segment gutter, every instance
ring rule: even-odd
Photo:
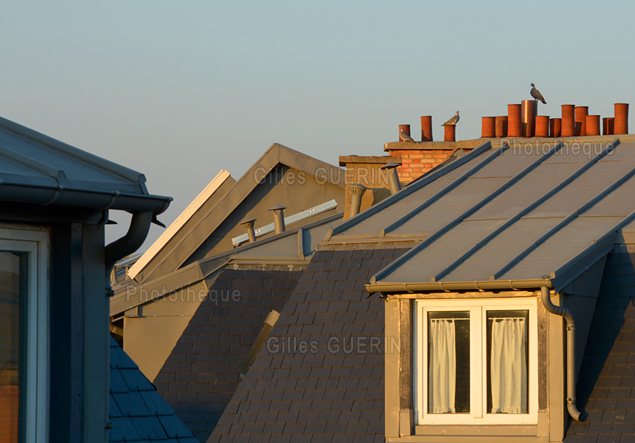
[[[511,280],[478,281],[466,282],[434,282],[412,283],[376,283],[374,276],[370,283],[365,285],[366,291],[370,293],[380,292],[393,293],[436,292],[473,291],[498,290],[535,289],[545,286],[551,288],[551,282],[543,279]]]
[[[567,378],[567,408],[570,416],[576,421],[580,422],[584,421],[586,417],[578,410],[576,402],[575,373],[575,324],[571,312],[567,309],[561,306],[557,306],[552,303],[550,296],[550,292],[547,286],[541,286],[541,301],[548,312],[564,317],[566,321],[566,330],[567,334],[566,345],[567,351],[566,362],[567,366],[566,370]]]
[[[115,209],[133,212],[141,212],[150,211],[156,214],[162,213],[170,204],[173,198],[154,195],[79,187],[75,186],[52,185],[12,182],[0,179],[0,196],[3,201],[9,201],[34,204],[45,206],[50,205],[80,207],[100,210]]]

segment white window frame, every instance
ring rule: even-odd
[[[48,272],[49,238],[47,231],[40,230],[12,229],[0,228],[0,250],[5,251],[28,253],[28,289],[25,306],[27,323],[26,336],[19,339],[26,340],[26,371],[22,372],[27,380],[20,380],[20,386],[26,388],[25,399],[25,405],[19,405],[25,415],[24,430],[25,443],[48,442],[48,393],[49,389],[48,344],[49,307]]]
[[[417,424],[455,424],[459,425],[496,424],[537,424],[538,392],[537,299],[525,297],[509,299],[464,299],[442,300],[416,300],[414,318],[415,323],[413,342],[414,348],[413,357],[414,361],[413,382],[415,417]],[[428,359],[426,318],[429,311],[470,311],[470,413],[452,414],[427,414],[428,373],[427,366]],[[487,396],[486,392],[487,378],[486,343],[487,339],[486,316],[488,310],[528,310],[529,315],[528,322],[528,414],[487,414]]]

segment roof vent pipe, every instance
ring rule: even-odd
[[[567,408],[570,415],[574,420],[579,422],[584,421],[585,417],[578,409],[576,403],[575,374],[575,326],[571,312],[567,309],[561,306],[557,306],[552,303],[550,296],[550,291],[548,287],[542,285],[541,290],[541,299],[542,303],[548,312],[564,317],[566,321],[566,350],[567,348],[566,363],[567,386],[566,390],[567,402]]]
[[[393,162],[389,162],[380,168],[383,170],[387,170],[389,186],[390,186],[391,194],[395,194],[401,190],[401,186],[398,175],[397,169],[400,165]]]
[[[243,220],[240,224],[245,226],[249,238],[249,242],[252,243],[256,241],[255,235],[254,226],[256,219],[250,218],[252,219],[247,219]]]
[[[360,213],[361,203],[362,197],[367,188],[360,184],[356,184],[351,186],[351,201],[350,212],[349,217],[353,217]]]
[[[269,209],[269,211],[273,211],[274,215],[274,219],[275,233],[277,234],[281,233],[285,231],[285,226],[283,210],[287,207],[279,205],[277,205]]]

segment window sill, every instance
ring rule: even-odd
[[[415,428],[415,435],[386,439],[390,442],[457,442],[485,442],[489,443],[502,442],[509,442],[511,438],[515,441],[526,442],[537,442],[548,441],[545,436],[538,436],[538,425],[426,425],[417,425]]]

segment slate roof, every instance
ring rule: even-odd
[[[635,442],[635,245],[620,245],[608,256],[586,348],[577,388],[580,402],[588,417],[585,421],[572,423],[567,432],[566,443],[585,442]]]
[[[207,298],[202,302],[154,381],[158,391],[200,441],[206,441],[240,382],[239,374],[240,367],[244,363],[268,313],[272,310],[281,311],[295,287],[303,269],[298,266],[291,270],[274,266],[259,266],[259,270],[241,269],[224,269],[216,279]]]
[[[536,288],[548,282],[558,292],[612,249],[615,232],[635,219],[633,205],[623,204],[635,195],[635,137],[625,136],[617,140],[607,138],[589,139],[586,145],[579,141],[508,145],[495,149],[488,143],[417,181],[403,191],[334,229],[333,238],[341,241],[367,236],[386,238],[419,237],[422,242],[394,263],[371,278],[369,290],[392,292],[435,292],[449,289]]]
[[[140,173],[71,146],[6,119],[0,118],[0,200],[45,205],[55,205],[101,209],[117,209],[138,212],[150,212],[159,213],[165,210],[172,198],[150,195],[145,186],[145,176]]]
[[[109,411],[112,428],[109,432],[109,439],[110,443],[121,442],[151,442],[194,443],[198,442],[184,424],[177,418],[172,409],[161,397],[154,387],[140,371],[137,366],[111,336],[110,341],[110,406]]]
[[[586,407],[590,414],[587,424],[572,424],[567,441],[633,441],[631,404],[635,396],[635,378],[632,370],[635,273],[633,269],[633,250],[625,254],[616,233],[633,222],[632,199],[635,189],[635,138],[623,135],[619,141],[603,137],[588,140],[596,148],[584,150],[572,140],[562,146],[554,143],[520,145],[520,152],[506,146],[494,151],[489,143],[425,175],[395,195],[334,228],[314,256],[263,348],[215,428],[208,442],[241,441],[293,441],[311,437],[311,441],[384,441],[384,351],[359,353],[359,343],[341,355],[331,351],[329,344],[383,337],[383,302],[377,297],[366,298],[364,284],[376,276],[367,289],[381,290],[380,285],[404,285],[391,291],[444,291],[443,283],[459,283],[526,280],[539,286],[548,281],[558,291],[608,256],[601,293],[577,387],[590,398]],[[298,343],[315,344],[315,352],[300,352]],[[272,348],[272,342],[286,344],[286,350]]]
[[[372,249],[333,251],[318,250],[283,310],[279,319],[245,377],[238,387],[208,442],[250,441],[259,442],[309,441],[314,442],[384,442],[384,302],[375,297],[369,299],[363,287],[372,274],[408,249]]]

